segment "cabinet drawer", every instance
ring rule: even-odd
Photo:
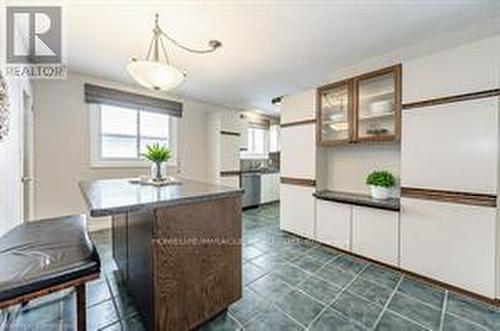
[[[315,205],[314,201],[315,199],[312,195],[315,189],[312,187],[308,187],[285,184],[280,184],[280,229],[308,238],[313,239],[314,235]]]
[[[351,220],[352,206],[348,204],[339,203],[317,199],[316,202],[317,209],[316,226],[316,240],[322,243],[346,250],[351,250]]]
[[[491,298],[495,298],[495,234],[496,212],[495,208],[464,205],[407,198],[401,198],[401,267],[419,274],[445,282],[456,286]]]
[[[373,259],[382,262],[395,266],[399,266],[399,213],[394,211],[390,211],[372,208],[353,206],[353,216],[352,220],[353,234],[352,250],[353,252]]]

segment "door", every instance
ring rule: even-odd
[[[22,104],[24,117],[23,118],[23,130],[22,128],[23,136],[23,150],[21,163],[22,173],[21,182],[22,180],[23,208],[23,218],[25,222],[33,219],[34,206],[34,122],[33,107],[31,98],[27,92],[23,90]]]
[[[280,207],[280,229],[311,239],[314,239],[315,201],[313,195],[315,188],[288,184],[281,184],[280,191],[281,198]]]

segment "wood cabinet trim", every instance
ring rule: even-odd
[[[475,92],[456,95],[431,99],[403,104],[402,109],[404,110],[427,107],[445,104],[466,101],[485,98],[492,97],[500,96],[500,88],[498,89],[493,89]]]
[[[316,123],[316,119],[307,119],[309,120],[304,120],[291,122],[285,123],[280,124],[280,127],[283,128],[287,127],[305,125],[312,124]]]
[[[237,132],[227,131],[222,130],[221,129],[220,134],[223,135],[238,136],[239,138],[240,134],[240,133]]]
[[[280,183],[293,185],[311,187],[315,187],[316,183],[316,179],[309,179],[290,177],[280,177]]]
[[[232,170],[230,171],[221,171],[220,174],[221,177],[227,177],[236,176],[240,176],[241,172],[240,170]]]
[[[496,207],[497,203],[497,196],[493,195],[477,193],[438,190],[404,187],[403,187],[401,189],[401,196],[403,197],[444,202],[479,206],[490,207]]]

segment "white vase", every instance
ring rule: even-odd
[[[385,200],[390,198],[393,197],[393,187],[389,187],[389,188],[371,185],[370,184],[370,189],[371,197],[375,199]]]
[[[167,166],[166,162],[163,162],[159,163],[153,162],[151,165],[151,171],[150,175],[152,180],[155,181],[161,181],[167,179]],[[158,173],[158,166],[160,171]]]

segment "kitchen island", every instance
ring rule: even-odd
[[[135,184],[128,179],[115,179],[84,182],[79,183],[91,217],[112,216],[112,243],[113,255],[124,282],[149,330],[189,330],[215,316],[241,297],[241,202],[242,190],[195,181],[180,179],[178,184],[159,187]]]

